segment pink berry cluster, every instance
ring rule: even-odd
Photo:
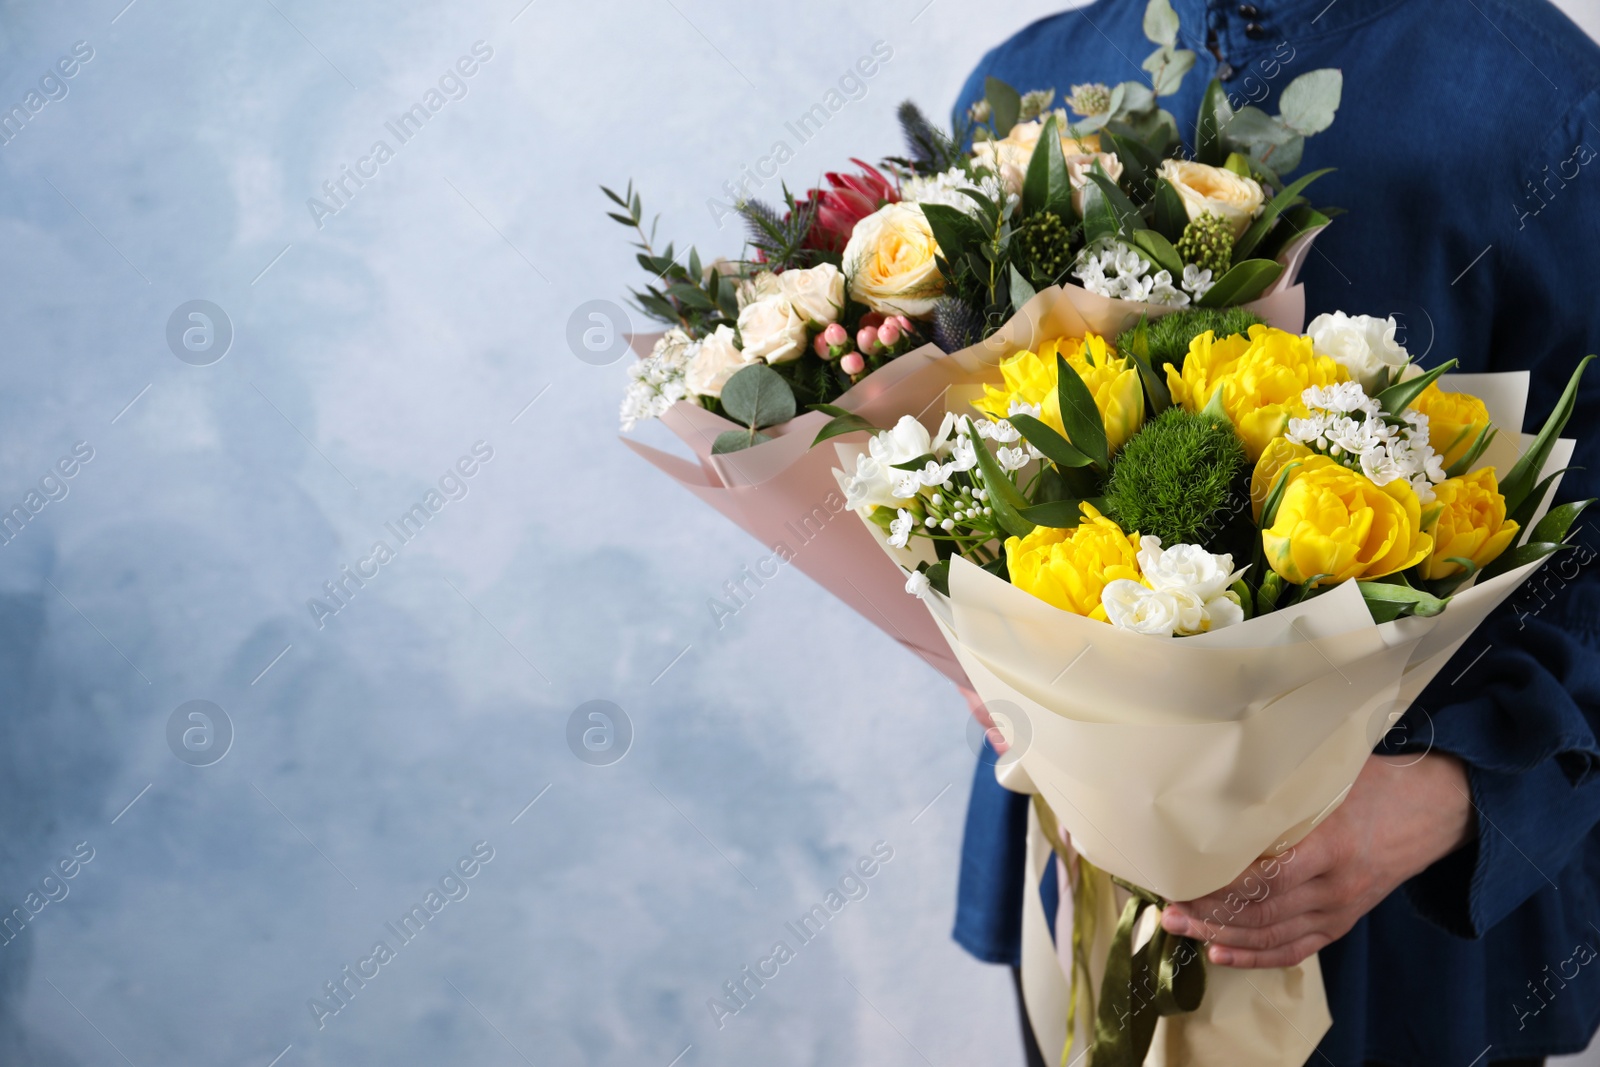
[[[865,373],[867,356],[891,356],[900,354],[898,349],[908,347],[914,334],[912,323],[903,315],[888,316],[874,312],[864,316],[854,339],[854,349],[847,330],[841,324],[833,323],[815,337],[813,344],[816,354],[824,360],[839,360],[840,368],[853,379]]]

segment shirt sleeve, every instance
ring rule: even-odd
[[[1555,885],[1586,849],[1600,849],[1600,567],[1600,542],[1585,514],[1569,538],[1569,548],[1551,557],[1474,635],[1407,714],[1401,739],[1387,751],[1437,750],[1457,756],[1466,764],[1477,828],[1474,842],[1424,871],[1404,888],[1420,914],[1458,936],[1479,937],[1535,893]],[[1592,290],[1600,271],[1600,247],[1593,239],[1600,214],[1600,99],[1593,91],[1561,118],[1528,159],[1494,226],[1485,228],[1485,241],[1493,241],[1494,270],[1478,282],[1495,308],[1492,370],[1532,369],[1527,431],[1541,426],[1583,355],[1600,350],[1600,312]],[[1564,435],[1578,440],[1572,468],[1563,478],[1557,502],[1600,496],[1600,367],[1599,363],[1587,372]]]

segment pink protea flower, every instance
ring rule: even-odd
[[[875,212],[885,204],[896,202],[900,199],[896,186],[877,169],[858,159],[851,159],[864,173],[858,174],[825,173],[828,188],[811,190],[805,198],[815,207],[815,215],[805,242],[806,247],[831,252],[842,252],[857,222]]]

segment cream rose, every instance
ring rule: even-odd
[[[1019,195],[1027,167],[1042,134],[1044,119],[1049,116],[1043,116],[1039,119],[1015,123],[1004,139],[978,142],[974,147],[974,157],[998,175],[1008,194]],[[1097,153],[1100,146],[1099,137],[1092,135],[1078,140],[1063,134],[1060,138],[1063,155],[1069,158]],[[1058,109],[1054,112],[1058,131],[1066,130],[1068,121],[1065,111]]]
[[[1258,182],[1225,169],[1198,163],[1168,159],[1161,164],[1158,175],[1171,184],[1183,201],[1188,216],[1192,221],[1208,213],[1219,215],[1228,222],[1236,240],[1242,235],[1263,205],[1264,193]]]
[[[1328,356],[1344,367],[1369,395],[1374,395],[1409,363],[1407,350],[1395,340],[1398,325],[1393,317],[1382,319],[1364,315],[1350,316],[1341,311],[1317,316],[1307,328],[1315,354]]]
[[[722,324],[710,335],[700,341],[698,349],[690,360],[685,373],[685,383],[692,393],[703,396],[719,397],[722,387],[735,372],[755,361],[736,347],[734,329]]]
[[[779,364],[799,358],[805,351],[808,339],[805,321],[781,293],[762,297],[747,305],[740,311],[737,322],[739,335],[743,343],[743,353],[747,360],[761,359],[770,364]]]
[[[902,202],[889,204],[857,223],[842,255],[844,273],[848,276],[850,295],[873,310],[886,315],[901,314],[911,317],[929,316],[943,288],[943,279],[934,262],[938,249],[920,205]]]
[[[832,263],[824,263],[810,269],[791,269],[778,276],[782,294],[798,314],[815,330],[839,321],[845,302],[844,276]]]
[[[1088,153],[1066,157],[1065,161],[1071,187],[1073,191],[1072,197],[1073,209],[1081,217],[1083,213],[1084,189],[1090,182],[1089,175],[1097,161],[1113,183],[1118,182],[1123,172],[1123,167],[1118,157],[1110,153]]]

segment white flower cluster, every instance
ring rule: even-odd
[[[1229,588],[1244,572],[1233,571],[1231,554],[1214,555],[1195,545],[1179,544],[1163,550],[1159,537],[1145,536],[1140,539],[1139,563],[1145,582],[1117,578],[1103,588],[1101,601],[1112,625],[1140,633],[1162,636],[1186,636],[1224,627],[1243,621],[1243,611],[1237,596]]]
[[[1324,387],[1308,387],[1301,396],[1310,413],[1309,417],[1289,419],[1286,439],[1327,455],[1362,473],[1379,487],[1397,479],[1406,479],[1424,505],[1435,500],[1432,485],[1446,480],[1442,461],[1429,443],[1428,416],[1408,409],[1402,412],[1400,425],[1384,419],[1380,402],[1368,396],[1358,382],[1346,382]]]
[[[628,370],[630,380],[620,410],[621,427],[624,432],[632,430],[638,422],[658,418],[674,403],[689,396],[689,391],[685,378],[690,363],[701,345],[680,328],[673,328],[658,341],[649,356],[634,363]]]
[[[980,205],[959,190],[972,189],[1008,209],[1015,206],[1018,196],[1005,194],[999,178],[988,171],[975,176],[969,174],[959,166],[954,166],[944,172],[930,176],[915,176],[906,180],[901,187],[901,201],[923,204],[937,204],[954,207],[976,217]]]
[[[1397,381],[1409,362],[1407,350],[1397,340],[1398,324],[1393,316],[1382,319],[1364,315],[1350,316],[1340,310],[1313,318],[1306,331],[1313,343],[1314,352],[1333,359],[1345,368],[1362,387],[1370,391],[1380,390],[1392,381]]]
[[[846,506],[851,509],[882,506],[898,508],[926,488],[944,485],[953,473],[971,470],[977,463],[977,456],[964,436],[951,437],[957,427],[955,414],[947,413],[937,435],[931,435],[913,415],[902,416],[893,429],[878,433],[869,441],[867,452],[857,456],[855,472],[835,470],[835,477],[846,497]],[[919,469],[903,470],[897,466],[926,456],[932,456]]]
[[[1086,247],[1080,254],[1072,272],[1088,291],[1110,298],[1181,308],[1202,297],[1214,284],[1211,271],[1191,264],[1185,266],[1182,281],[1176,287],[1170,271],[1162,269],[1150,275],[1151,264],[1133,248],[1123,242],[1111,240],[1097,249]]]

